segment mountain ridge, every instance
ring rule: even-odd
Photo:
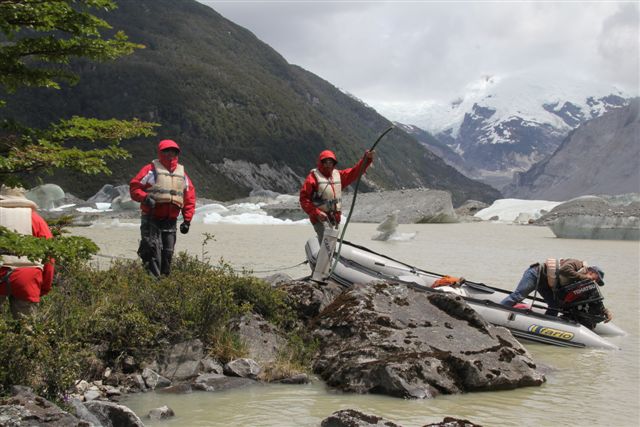
[[[640,192],[640,142],[638,138],[640,134],[640,98],[635,98],[628,105],[581,124],[565,138],[554,153],[546,159],[533,165],[527,172],[516,174],[513,183],[505,187],[505,195],[510,197],[529,198],[536,198],[548,200],[566,200],[583,195],[636,193]]]
[[[574,78],[555,78],[552,83],[538,83],[535,76],[528,72],[512,76],[487,76],[469,87],[467,93],[448,104],[425,104],[413,111],[400,111],[386,110],[384,105],[377,105],[378,109],[392,119],[404,123],[415,125],[432,133],[435,138],[447,145],[463,158],[463,164],[459,165],[468,176],[490,183],[498,188],[511,181],[514,172],[524,172],[535,163],[550,155],[571,130],[586,121],[628,104],[628,97],[611,85],[582,82]]]

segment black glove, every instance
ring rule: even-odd
[[[153,198],[149,195],[147,195],[143,201],[143,203],[153,209],[155,207],[156,203],[155,199]]]
[[[180,226],[180,232],[183,234],[187,234],[189,230],[190,226],[190,222],[184,221]]]

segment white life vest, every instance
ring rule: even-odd
[[[334,169],[331,177],[328,178],[315,168],[312,171],[318,183],[318,189],[313,198],[314,205],[323,212],[341,212],[341,182],[339,170]]]
[[[32,210],[36,205],[32,202],[26,199],[23,201],[20,199],[8,199],[6,200],[0,200],[0,224],[10,230],[23,235],[33,235],[32,226]],[[5,254],[0,261],[0,267],[18,268],[31,267],[43,268],[43,264],[35,261],[31,261],[26,257],[21,257]]]
[[[559,272],[560,268],[564,263],[564,259],[549,258],[543,263],[546,267],[546,274],[548,286],[553,289],[557,287],[558,285],[563,286],[568,284],[567,279],[560,276]],[[583,266],[578,272],[585,273],[589,265],[583,261]]]
[[[153,161],[156,177],[154,185],[148,191],[158,203],[172,203],[182,208],[184,204],[184,191],[186,179],[183,165],[178,164],[174,172],[171,172],[157,159]]]

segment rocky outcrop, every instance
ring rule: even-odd
[[[350,409],[344,409],[333,413],[332,415],[324,419],[321,424],[321,427],[401,427],[401,426],[379,416],[366,414],[356,410]]]
[[[278,288],[282,290],[286,293],[290,303],[296,311],[298,319],[305,323],[309,322],[328,306],[343,292],[345,288],[333,282],[326,284],[321,284],[311,281],[306,281],[300,280],[280,285]]]
[[[237,334],[244,344],[248,357],[262,364],[271,363],[275,362],[278,354],[286,345],[286,340],[272,324],[266,321],[259,314],[251,314],[235,320],[230,323],[229,330]]]
[[[16,386],[12,397],[0,401],[0,426],[25,427],[43,426],[60,427],[87,427],[91,426],[112,427],[145,427],[137,415],[127,407],[113,402],[92,400],[83,404],[76,400],[70,400],[71,406],[75,409],[77,416],[70,414],[51,402],[34,394],[29,388]]]
[[[208,374],[203,374],[197,377],[192,384],[193,389],[198,390],[211,392],[220,391],[249,386],[259,384],[256,380],[242,377],[233,377],[212,373]]]
[[[319,353],[314,364],[314,371],[331,386],[346,391],[360,393],[378,393],[407,398],[432,398],[442,394],[462,393],[471,391],[509,389],[542,384],[545,380],[525,348],[515,340],[507,329],[489,325],[459,297],[438,292],[425,292],[402,285],[380,283],[373,286],[356,285],[343,293],[314,320],[313,328],[321,343]]]
[[[144,427],[144,425],[139,417],[130,409],[125,406],[113,402],[99,401],[93,401],[85,403],[85,405],[93,415],[95,415],[102,425],[104,427]]]
[[[171,418],[175,416],[175,412],[171,408],[166,405],[161,407],[155,408],[149,411],[147,417],[153,420],[162,420]]]
[[[335,412],[321,422],[321,427],[402,427],[402,426],[379,416],[367,414],[361,412],[353,409],[343,409]],[[450,417],[445,417],[442,422],[432,423],[423,427],[482,427],[467,420],[458,419]]]
[[[51,402],[41,397],[34,394],[26,388],[16,387],[15,394],[11,397],[0,400],[0,426],[23,427],[39,426],[62,427],[85,427],[90,424],[64,411],[59,407]]]
[[[159,355],[157,361],[147,366],[142,375],[146,382],[145,371],[151,371],[158,374],[162,378],[168,379],[170,384],[173,381],[181,381],[196,377],[203,369],[202,362],[204,358],[204,348],[203,344],[200,340],[196,339],[190,341],[186,341],[175,344]],[[156,384],[153,388],[162,386]]]

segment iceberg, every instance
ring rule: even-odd
[[[258,203],[239,203],[226,206],[216,203],[208,204],[197,208],[193,220],[195,222],[201,222],[207,224],[234,224],[257,225],[292,225],[309,224],[309,220],[305,219],[296,221],[288,219],[279,219],[269,215],[261,208],[267,205],[263,202]]]
[[[628,217],[604,216],[590,215],[576,215],[572,216],[561,217],[548,225],[556,237],[562,238],[585,239],[622,240],[640,240],[640,218],[632,216]]]
[[[383,241],[405,241],[413,239],[418,233],[401,233],[397,231],[398,225],[398,218],[399,210],[396,210],[390,214],[380,223],[376,229],[380,233],[372,237],[372,240]]]
[[[483,220],[491,220],[503,223],[529,223],[530,220],[534,220],[539,218],[544,214],[563,202],[536,200],[510,199],[498,199],[490,206],[477,212],[474,216]]]
[[[43,184],[30,190],[25,194],[26,198],[37,204],[40,209],[49,210],[56,208],[56,202],[63,200],[65,197],[65,193],[60,186],[53,184]]]

